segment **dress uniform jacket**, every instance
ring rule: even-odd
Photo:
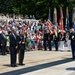
[[[75,59],[75,33],[70,33],[69,40],[70,38],[71,42],[72,54],[73,59]]]
[[[47,45],[48,45],[49,49],[51,51],[52,49],[51,49],[51,40],[53,40],[51,39],[51,36],[48,29],[47,28],[46,26],[44,30],[44,37],[43,37],[43,41],[44,41],[44,49],[47,50]],[[49,43],[47,44],[47,43]]]
[[[60,33],[59,34],[59,41],[64,41],[65,40],[65,36]]]

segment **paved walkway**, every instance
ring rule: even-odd
[[[71,60],[72,55],[71,57],[71,52],[68,52],[66,49],[64,52],[58,51],[43,51],[39,50],[41,51],[30,51],[25,53],[25,57],[24,61],[25,65],[24,66],[20,66],[13,68],[14,67],[10,67],[10,55],[9,54],[6,56],[1,56],[0,54],[0,75],[75,75],[75,62],[72,58]],[[18,64],[18,59],[17,62]]]

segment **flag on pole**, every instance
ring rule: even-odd
[[[50,8],[49,7],[48,19],[49,20],[51,20],[50,12]]]
[[[51,35],[53,33],[52,30],[53,25],[51,21],[49,20],[48,19],[47,24],[48,28],[50,32]]]
[[[56,8],[54,8],[54,12],[53,19],[54,25],[57,25],[57,12]]]
[[[68,6],[66,9],[66,26],[64,26],[68,29],[70,29],[69,22],[69,17]]]
[[[75,23],[75,7],[73,8],[72,17],[72,23]]]
[[[49,10],[48,17],[48,21],[46,23],[48,28],[50,32],[51,35],[52,33],[52,27],[53,25],[51,21],[50,11],[50,7]]]
[[[64,28],[63,21],[63,16],[62,7],[60,7],[60,17],[59,22],[59,26],[62,31],[63,32],[61,32],[63,36],[64,32]]]

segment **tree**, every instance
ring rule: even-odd
[[[11,14],[15,13],[16,14],[21,14],[26,15],[24,14],[31,15],[35,15],[37,19],[42,18],[47,19],[48,15],[48,10],[50,7],[51,11],[51,17],[53,17],[53,11],[54,7],[56,7],[58,11],[58,15],[59,15],[59,11],[60,5],[63,9],[64,13],[65,16],[65,10],[67,6],[69,7],[70,17],[72,16],[72,10],[75,5],[75,0],[0,0],[0,13],[2,13],[7,14],[7,13]]]

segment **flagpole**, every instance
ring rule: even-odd
[[[48,19],[49,20],[51,20],[50,11],[50,6],[49,8]]]

